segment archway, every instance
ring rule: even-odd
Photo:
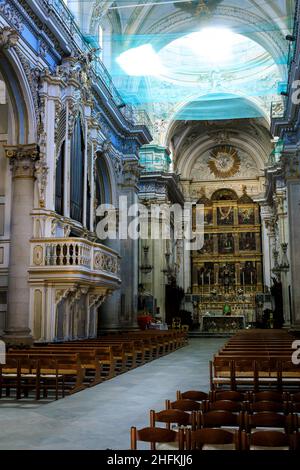
[[[1,110],[0,117],[1,136],[0,149],[0,256],[1,260],[0,287],[1,297],[5,299],[5,304],[1,302],[3,310],[0,314],[0,330],[5,330],[7,340],[17,338],[26,341],[29,336],[29,299],[28,268],[30,261],[30,240],[32,236],[32,221],[30,214],[34,205],[34,162],[38,155],[38,150],[35,142],[36,136],[36,118],[34,108],[33,99],[25,73],[15,49],[9,48],[0,53],[0,88],[1,92],[0,103]]]

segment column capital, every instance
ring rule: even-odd
[[[13,178],[34,178],[35,166],[35,161],[39,158],[39,153],[38,148],[36,144],[26,144],[22,145],[4,145],[6,156],[10,162]]]

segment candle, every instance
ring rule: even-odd
[[[242,276],[243,282],[243,286],[245,286],[245,274],[243,271]]]
[[[251,271],[251,286],[253,283],[253,273]]]

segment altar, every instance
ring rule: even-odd
[[[201,331],[205,333],[235,333],[239,330],[245,328],[245,316],[243,315],[228,316],[220,315],[204,315],[201,320]]]

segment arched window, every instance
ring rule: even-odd
[[[83,204],[84,196],[83,198],[84,184],[84,144],[83,133],[81,124],[79,116],[78,116],[75,122],[74,129],[71,141],[71,153],[70,157],[71,161],[70,176],[71,176],[70,187],[70,214],[71,218],[79,222],[83,223]]]
[[[111,191],[110,178],[106,163],[103,157],[100,154],[96,161],[95,172],[96,203],[97,207],[101,204],[112,204],[112,196]],[[96,226],[102,217],[96,216]]]

